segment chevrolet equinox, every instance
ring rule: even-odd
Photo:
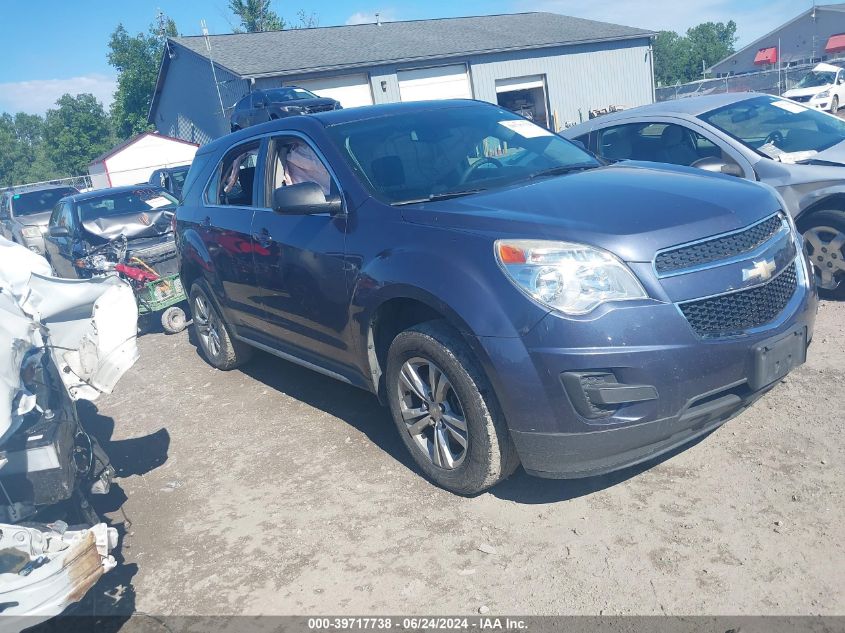
[[[648,460],[703,435],[737,415],[805,359],[816,315],[816,294],[798,234],[777,193],[768,186],[686,167],[629,162],[606,165],[578,146],[497,106],[467,100],[393,104],[289,117],[230,134],[200,148],[190,170],[175,219],[180,271],[190,302],[200,349],[210,365],[226,371],[245,363],[254,347],[372,392],[389,407],[401,438],[422,472],[440,486],[461,494],[476,494],[508,476],[521,463],[529,474],[570,479],[604,473]]]

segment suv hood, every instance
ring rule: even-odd
[[[271,102],[271,106],[282,107],[289,107],[294,106],[306,109],[313,107],[326,106],[330,105],[332,106],[337,103],[335,99],[329,98],[322,97],[318,98],[289,100],[287,101]]]
[[[50,211],[47,211],[23,216],[16,216],[15,219],[22,225],[43,227],[48,225],[52,212]]]
[[[651,262],[657,250],[741,228],[768,216],[779,208],[778,200],[768,188],[735,177],[709,173],[686,167],[661,166],[651,163],[626,162],[611,166],[533,181],[461,198],[402,207],[404,218],[413,223],[483,233],[495,238],[506,237],[573,241],[596,246],[608,250],[628,262]]]

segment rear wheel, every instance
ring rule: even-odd
[[[457,332],[442,321],[433,321],[416,326],[399,334],[391,344],[388,354],[386,381],[391,412],[403,442],[424,474],[436,484],[457,494],[478,494],[511,474],[518,465],[518,459],[503,416],[491,387],[468,347]]]
[[[804,238],[804,248],[813,266],[820,295],[826,298],[837,299],[845,299],[845,211],[833,210],[822,210],[811,213],[806,219],[802,218],[798,227]]]
[[[231,370],[248,361],[252,355],[252,348],[235,340],[232,336],[229,329],[205,288],[196,282],[191,288],[190,299],[191,310],[195,329],[203,355],[209,364],[220,370]]]

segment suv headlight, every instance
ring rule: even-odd
[[[611,253],[588,245],[564,242],[537,240],[498,240],[495,244],[496,257],[501,267],[510,280],[527,295],[544,306],[571,315],[586,314],[605,302],[625,300],[646,299],[648,295],[630,269]]]
[[[24,226],[21,230],[22,236],[26,238],[35,238],[41,236],[42,232],[40,228],[36,226]]]

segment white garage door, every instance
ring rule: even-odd
[[[399,84],[400,97],[402,101],[419,101],[458,98],[473,98],[466,66],[465,64],[401,71],[397,73]]]
[[[296,81],[290,83],[311,91],[322,97],[332,98],[340,102],[344,108],[372,105],[373,99],[368,75],[358,74],[340,76]]]

